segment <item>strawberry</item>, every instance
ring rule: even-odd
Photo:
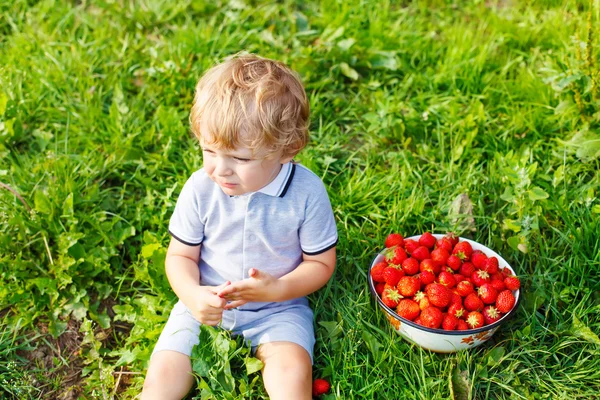
[[[399,316],[408,319],[412,321],[413,320],[418,317],[421,311],[419,305],[416,301],[409,299],[402,299],[398,304],[396,311]]]
[[[466,319],[467,324],[468,324],[471,329],[474,329],[482,327],[485,321],[484,322],[484,317],[480,312],[476,311],[471,311],[473,312],[468,313]]]
[[[456,304],[462,305],[463,300],[462,299],[462,298],[458,293],[452,292],[452,296],[449,305]]]
[[[460,318],[464,317],[467,313],[465,309],[462,304],[454,303],[448,307],[448,314],[451,315],[455,316],[456,318]]]
[[[405,251],[402,247],[398,246],[390,248],[385,252],[385,258],[388,263],[397,265],[401,265],[403,261],[407,259],[408,257]]]
[[[435,329],[439,328],[441,324],[443,319],[443,315],[441,310],[435,307],[429,307],[421,311],[420,318],[423,326]]]
[[[450,302],[452,298],[452,292],[444,286],[438,283],[432,283],[425,288],[425,291],[429,300],[434,306],[441,307],[446,307]]]
[[[430,258],[430,253],[428,248],[424,246],[418,246],[411,254],[411,256],[419,261],[423,261],[424,260]]]
[[[468,281],[465,280],[458,283],[456,288],[459,294],[463,297],[465,297],[471,293],[474,293],[474,287],[472,283]]]
[[[462,275],[458,273],[454,274],[454,277],[457,285],[460,282],[465,280],[465,277]]]
[[[476,268],[474,264],[470,262],[465,262],[460,266],[459,273],[466,277],[470,277],[476,270]]]
[[[390,285],[395,286],[404,274],[403,271],[398,269],[394,267],[389,266],[384,270],[384,274],[385,282]]]
[[[428,298],[423,291],[419,291],[414,295],[414,300],[418,303],[421,310],[423,310],[428,307],[432,305],[431,304]]]
[[[398,292],[398,290],[391,288],[385,288],[382,294],[381,298],[383,302],[387,307],[391,308],[395,308],[398,304],[401,298],[402,298]]]
[[[449,253],[451,253],[453,246],[452,242],[446,238],[442,238],[437,241],[435,247],[437,248],[446,250]]]
[[[472,278],[474,285],[478,287],[482,285],[491,281],[489,274],[485,271],[481,270],[477,270],[477,271],[473,273]]]
[[[418,241],[420,245],[427,247],[429,249],[433,249],[434,245],[435,245],[436,241],[435,237],[429,232],[424,232],[426,233],[422,234]]]
[[[468,330],[469,328],[468,324],[463,319],[459,319],[458,323],[457,330]]]
[[[439,267],[432,259],[429,258],[424,260],[419,264],[419,270],[422,272],[426,270],[428,270],[435,274],[439,273],[440,269],[440,265]]]
[[[421,282],[424,286],[428,284],[433,283],[435,280],[435,274],[429,270],[425,270],[419,274],[419,278]]]
[[[456,283],[455,279],[452,273],[445,271],[443,271],[439,273],[438,278],[438,283],[439,283],[445,286],[450,289],[454,287]]]
[[[483,309],[484,305],[482,301],[475,292],[473,292],[465,297],[463,302],[464,306],[464,308],[468,311],[475,311]]]
[[[485,324],[488,325],[493,323],[499,320],[502,316],[502,314],[493,306],[485,306],[482,313],[484,317]]]
[[[496,289],[489,283],[488,283],[481,285],[478,289],[478,294],[480,298],[483,302],[485,304],[491,304],[495,303],[498,293]]]
[[[385,262],[379,262],[372,267],[370,273],[373,280],[373,281],[378,282],[385,282],[384,271],[387,267],[389,265]]]
[[[396,247],[394,246],[403,247],[404,245],[404,240],[403,236],[397,233],[390,233],[385,240],[385,247],[387,248]]]
[[[457,328],[459,319],[455,316],[450,314],[446,314],[443,319],[442,322],[442,329],[445,330],[451,331],[456,329]]]
[[[497,273],[499,270],[499,262],[497,258],[493,256],[491,257],[490,257],[486,260],[485,265],[483,269],[486,271],[491,275]]]
[[[404,247],[407,252],[411,254],[412,254],[413,251],[420,246],[418,242],[412,239],[406,239],[404,242]]]
[[[507,313],[514,307],[516,300],[515,296],[513,295],[512,291],[507,289],[499,293],[497,297],[495,305],[498,310],[502,313]]]
[[[485,262],[486,264],[487,257],[483,252],[479,250],[474,250],[471,257],[471,262],[473,263],[475,267],[479,269],[483,269],[485,266]]]
[[[514,291],[514,290],[518,290],[520,287],[520,280],[518,277],[514,276],[507,276],[503,281],[506,287],[506,289]]]
[[[313,397],[318,397],[326,393],[330,390],[330,386],[329,382],[323,379],[315,379],[313,382],[312,389],[312,393]]]
[[[506,286],[503,280],[497,279],[492,279],[490,283],[498,292],[502,291],[506,289]]]
[[[447,259],[446,264],[454,271],[458,271],[460,268],[462,264],[462,260],[456,255],[450,255]]]
[[[500,272],[506,277],[508,276],[512,276],[513,274],[511,270],[507,267],[503,267]]]
[[[439,267],[445,266],[450,255],[448,251],[443,248],[437,248],[430,252],[430,254],[431,258],[435,264]]]
[[[375,284],[375,290],[378,295],[381,296],[385,287],[385,284],[380,282],[379,282]]]
[[[399,281],[397,287],[400,294],[405,297],[410,297],[415,295],[417,291],[419,291],[421,283],[418,277],[412,276],[403,276]]]
[[[418,317],[413,321],[419,325],[423,326],[422,320],[421,320],[420,316]]]
[[[406,275],[413,275],[419,272],[419,261],[414,258],[410,257],[409,256],[402,264],[402,269]]]
[[[454,233],[453,232],[449,232],[443,237],[448,240],[449,240],[453,247],[457,245],[459,241],[459,237]]]
[[[472,255],[473,251],[472,247],[470,243],[466,241],[463,241],[456,244],[453,249],[452,254],[457,255],[460,259],[464,261],[468,261]]]

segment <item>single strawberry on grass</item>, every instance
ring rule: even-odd
[[[312,390],[312,394],[314,397],[318,397],[326,393],[330,390],[330,386],[329,382],[324,379],[316,379],[313,381]]]

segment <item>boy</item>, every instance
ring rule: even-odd
[[[190,360],[192,348],[198,341],[200,324],[219,325],[247,339],[264,365],[262,372],[265,387],[271,399],[311,399],[312,353],[314,342],[313,315],[305,296],[324,286],[334,272],[338,237],[332,210],[324,185],[316,175],[291,159],[308,143],[309,104],[304,89],[296,74],[282,63],[252,55],[241,55],[211,68],[198,83],[190,118],[192,130],[199,140],[203,154],[203,168],[193,173],[182,189],[169,225],[171,239],[166,258],[166,271],[170,284],[180,300],[174,307],[153,352],[141,399],[182,399],[194,384]]]

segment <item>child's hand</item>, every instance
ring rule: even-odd
[[[225,287],[216,294],[220,297],[231,301],[223,308],[228,309],[236,308],[249,302],[260,302],[277,301],[280,295],[282,283],[278,279],[271,275],[252,267],[249,271],[250,278],[233,283]]]
[[[219,296],[218,293],[232,283],[228,281],[218,286],[197,286],[192,292],[188,293],[184,302],[188,307],[196,319],[203,324],[214,326],[218,325],[221,321],[224,308],[227,303],[226,300]]]

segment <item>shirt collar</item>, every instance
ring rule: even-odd
[[[275,197],[283,197],[286,193],[293,178],[296,166],[292,161],[287,163],[283,164],[276,178],[267,185],[256,192],[263,193]]]

